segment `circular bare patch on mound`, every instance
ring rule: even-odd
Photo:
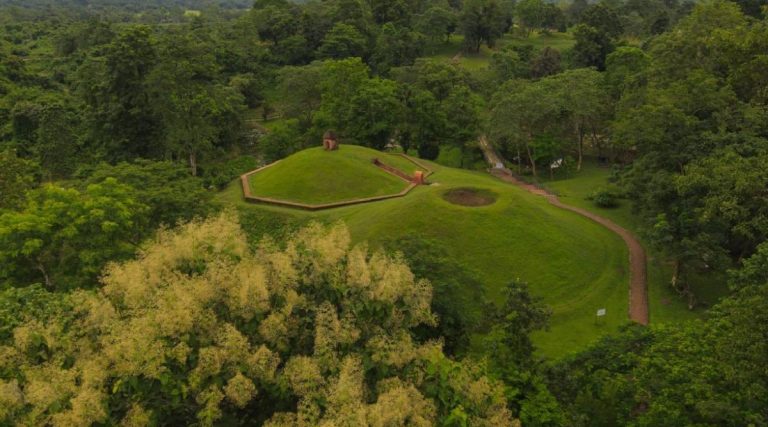
[[[456,188],[443,193],[443,198],[447,201],[453,204],[473,207],[490,205],[496,202],[497,194],[488,190],[473,188]]]

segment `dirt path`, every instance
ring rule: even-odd
[[[536,186],[522,181],[516,178],[509,169],[498,166],[503,165],[502,159],[484,137],[480,139],[479,144],[489,164],[497,166],[492,168],[490,173],[502,180],[518,186],[534,194],[547,198],[549,203],[557,207],[577,213],[603,226],[617,234],[624,240],[629,250],[630,277],[629,300],[629,316],[631,320],[644,325],[649,323],[648,293],[647,288],[646,257],[644,249],[637,239],[627,230],[606,218],[600,216],[586,210],[562,203],[556,195]]]

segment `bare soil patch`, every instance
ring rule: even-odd
[[[455,188],[447,191],[443,193],[443,198],[447,201],[453,204],[472,207],[484,206],[492,204],[497,200],[497,196],[494,192],[487,190],[475,188]]]

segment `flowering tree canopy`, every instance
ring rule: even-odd
[[[225,214],[208,220],[192,222],[174,231],[163,231],[132,261],[110,265],[103,274],[102,287],[96,291],[81,291],[61,296],[67,308],[51,322],[29,314],[5,341],[0,336],[0,423],[79,425],[98,423],[133,425],[162,424],[261,424],[272,426],[407,425],[423,426],[454,421],[467,425],[514,425],[500,386],[485,376],[482,366],[455,362],[443,355],[440,342],[418,342],[410,332],[415,326],[436,322],[430,307],[432,292],[429,282],[416,280],[404,261],[360,246],[352,247],[346,226],[310,225],[282,243],[266,240],[252,250],[233,215]]]

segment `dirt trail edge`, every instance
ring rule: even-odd
[[[479,145],[491,167],[490,173],[500,179],[524,189],[531,193],[547,198],[550,204],[563,209],[568,210],[583,216],[601,225],[619,235],[627,245],[629,252],[630,276],[629,299],[629,318],[633,321],[645,325],[649,324],[649,315],[646,264],[646,255],[642,246],[632,233],[608,219],[582,209],[562,203],[556,195],[536,186],[522,181],[515,177],[510,170],[504,167],[502,159],[483,136],[479,141]]]

